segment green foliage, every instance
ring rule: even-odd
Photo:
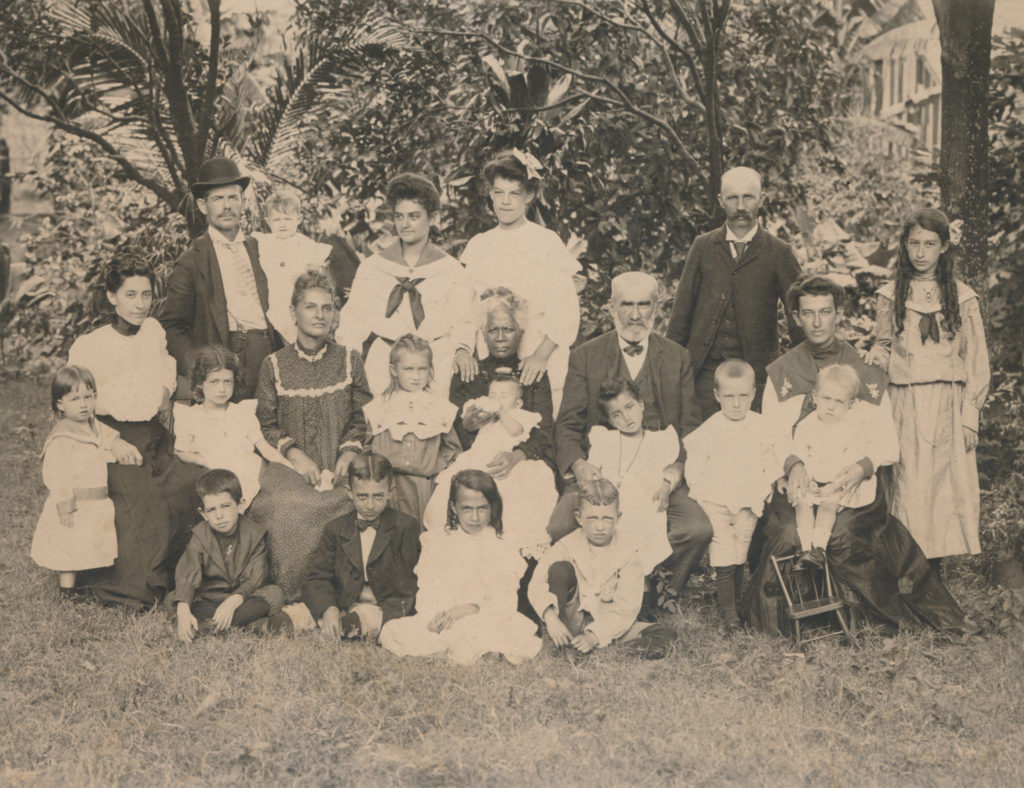
[[[102,268],[117,248],[129,248],[156,266],[161,278],[188,241],[184,219],[170,210],[148,189],[119,177],[114,164],[98,154],[91,144],[71,135],[56,135],[45,167],[36,185],[39,192],[53,195],[56,207],[53,217],[45,217],[39,226],[23,238],[26,248],[25,261],[45,278],[47,287],[55,296],[16,313],[5,342],[9,368],[31,373],[48,370],[64,358],[71,340],[95,326],[107,314],[101,291]]]

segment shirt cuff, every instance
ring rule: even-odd
[[[363,447],[358,442],[350,441],[346,441],[339,446],[338,452],[339,456],[347,451],[353,451],[357,453],[361,451]]]
[[[291,448],[296,445],[296,440],[286,436],[279,439],[277,447],[279,452],[283,455]]]

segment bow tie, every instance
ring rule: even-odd
[[[365,532],[367,528],[372,528],[376,529],[379,523],[379,518],[369,521],[364,520],[361,518],[357,517],[356,524],[360,533]]]
[[[384,316],[390,318],[398,309],[403,299],[403,295],[408,294],[409,301],[415,327],[419,327],[425,317],[421,295],[417,288],[418,284],[424,282],[423,278],[412,279],[408,277],[397,277],[397,282],[389,295]]]
[[[640,355],[644,350],[642,342],[638,341],[624,340],[626,345],[623,349],[623,351],[626,355],[634,357]]]
[[[923,344],[929,339],[933,340],[936,344],[940,342],[940,331],[937,316],[937,314],[924,314],[921,318],[919,325],[922,343]]]

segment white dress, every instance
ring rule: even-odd
[[[476,328],[476,308],[472,284],[466,271],[458,261],[435,246],[428,244],[417,266],[409,266],[404,260],[400,243],[396,243],[360,263],[355,276],[349,298],[341,312],[336,336],[339,344],[361,350],[368,337],[376,337],[366,356],[366,375],[371,392],[378,397],[390,384],[389,359],[391,345],[404,334],[414,334],[428,341],[432,349],[434,378],[431,388],[437,395],[447,398],[455,352],[460,346],[472,351]],[[418,292],[423,316],[418,326],[412,304],[414,294],[398,291],[403,281]],[[387,316],[389,300],[400,296],[395,311]]]
[[[557,493],[551,468],[541,460],[526,460],[520,461],[504,479],[495,479],[502,498],[504,538],[518,549],[550,543],[550,538],[546,530],[547,519],[557,502]],[[447,509],[451,479],[458,471],[468,469],[486,470],[487,465],[500,452],[510,452],[527,438],[532,429],[540,423],[540,414],[516,408],[509,413],[523,428],[523,433],[511,435],[499,421],[493,421],[481,427],[471,448],[457,457],[454,463],[437,476],[436,487],[424,514],[423,521],[427,530],[443,530],[447,520]]]
[[[473,237],[466,246],[461,257],[480,297],[489,289],[505,286],[525,302],[528,317],[521,343],[520,359],[532,355],[546,336],[558,345],[548,361],[548,376],[551,384],[554,412],[558,412],[567,371],[569,350],[577,337],[580,321],[579,302],[573,277],[581,268],[556,233],[529,220],[511,229],[499,226]],[[481,358],[487,356],[487,348],[481,336],[476,346]]]
[[[511,664],[519,664],[536,656],[541,647],[541,640],[536,635],[536,626],[527,618],[517,612],[519,582],[527,566],[513,546],[500,537],[489,526],[472,535],[457,527],[452,531],[434,530],[423,535],[421,557],[416,569],[419,582],[415,616],[395,619],[385,624],[380,633],[380,646],[399,656],[444,656],[456,664],[469,665],[486,653],[501,653]],[[477,613],[463,617],[440,633],[431,632],[427,625],[439,613],[470,602],[480,607]]]
[[[229,403],[225,410],[207,408],[201,405],[188,406],[182,403],[174,404],[176,452],[199,453],[200,459],[184,458],[212,469],[219,468],[233,471],[239,478],[247,508],[259,491],[262,459],[256,448],[261,445],[269,453],[278,454],[264,439],[255,412],[256,400],[244,400],[239,403]],[[285,462],[281,456],[278,461]]]
[[[327,259],[332,250],[330,245],[317,242],[300,233],[286,240],[279,239],[271,233],[252,233],[258,244],[260,266],[267,277],[269,305],[266,315],[273,328],[290,344],[296,341],[296,328],[290,310],[294,284],[298,276],[310,270],[325,271],[327,264]]]
[[[667,535],[667,513],[658,511],[653,496],[662,482],[664,468],[676,461],[681,451],[677,431],[671,425],[662,430],[645,430],[639,444],[625,440],[618,431],[595,425],[589,432],[590,451],[587,462],[600,468],[603,477],[615,484],[619,491],[621,518],[617,530],[624,542],[634,547],[646,574],[671,554],[671,548]]]
[[[38,565],[56,571],[76,571],[111,566],[117,555],[117,542],[114,518],[114,505],[107,493],[107,464],[117,462],[110,448],[119,436],[115,430],[94,420],[88,433],[71,430],[63,420],[55,425],[44,445],[42,469],[43,480],[49,491],[32,540],[31,556]],[[61,513],[72,513],[72,527],[66,527],[60,521]]]

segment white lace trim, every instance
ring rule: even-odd
[[[346,358],[346,372],[345,377],[341,382],[320,388],[285,388],[281,378],[279,364],[276,353],[269,356],[274,374],[275,386],[279,397],[296,397],[315,398],[342,390],[351,384],[352,380],[351,373],[351,360]],[[326,350],[326,344],[319,354],[320,358]],[[306,360],[319,360],[306,356]]]

